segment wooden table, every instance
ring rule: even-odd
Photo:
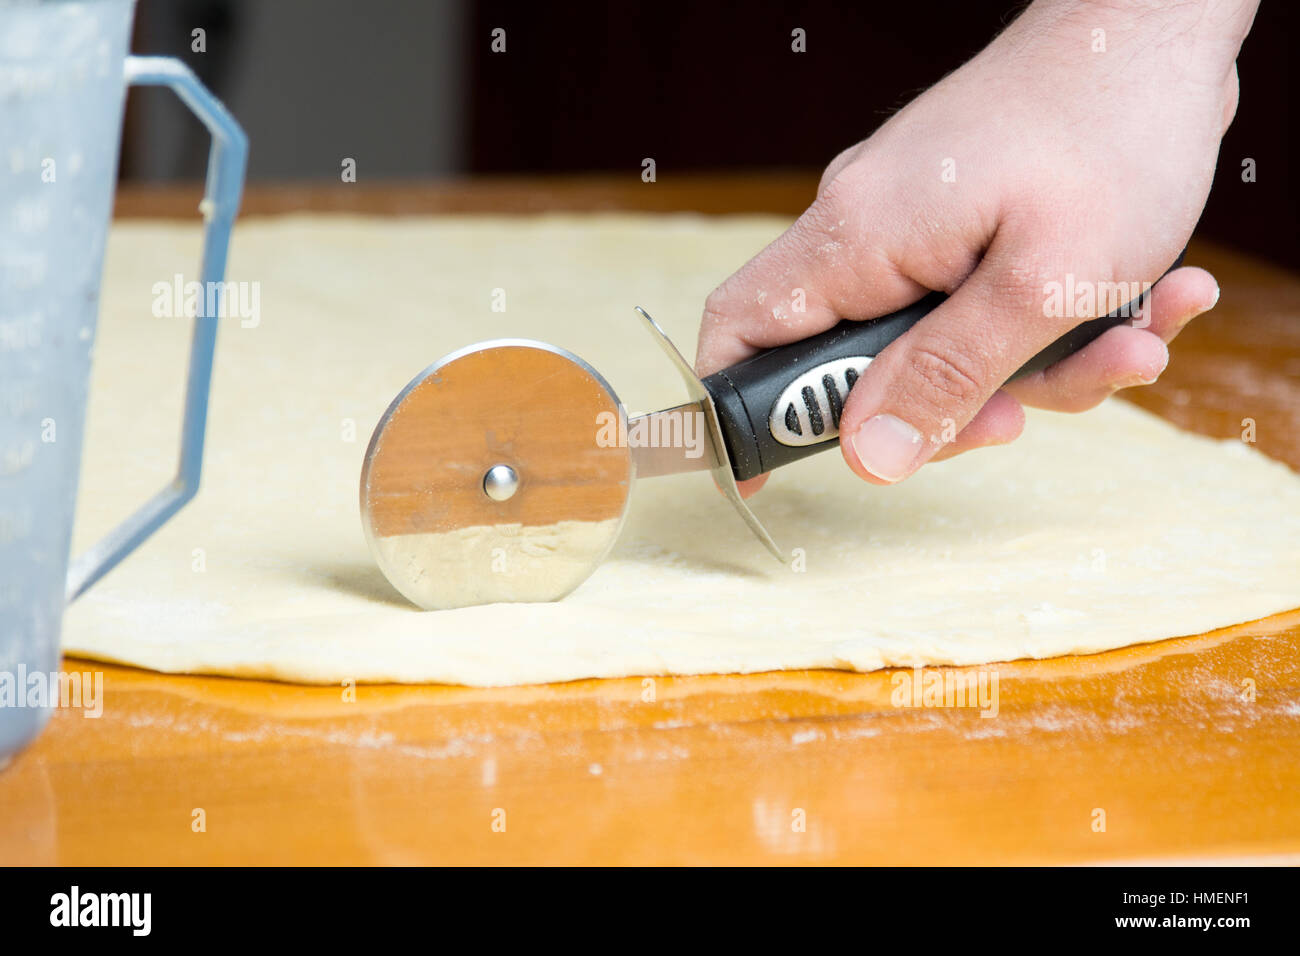
[[[968,709],[901,709],[891,706],[891,673],[807,672],[655,679],[650,702],[641,678],[491,690],[444,687],[362,686],[351,703],[336,689],[218,678],[178,677],[103,665],[108,705],[98,721],[59,711],[43,736],[0,777],[0,863],[892,863],[897,864],[1300,859],[1300,611],[1214,633],[1090,656],[1000,665],[1000,715],[991,721]],[[1178,338],[1168,372],[1133,399],[1186,428],[1220,436],[1239,436],[1243,417],[1255,419],[1259,449],[1300,469],[1300,278],[1230,253],[1195,243],[1188,261],[1211,268],[1223,286],[1222,303]],[[254,189],[245,207],[250,215],[302,209],[405,213],[613,208],[798,213],[815,187],[813,174],[641,182],[635,179],[527,180],[378,187],[331,185]],[[119,215],[191,215],[198,188],[123,193]]]

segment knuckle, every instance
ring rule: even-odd
[[[727,305],[728,297],[722,287],[718,287],[706,297],[703,310],[702,325],[707,328],[715,328],[722,324],[728,311]]]
[[[862,196],[866,195],[864,180],[865,171],[855,162],[850,162],[837,170],[832,174],[829,169],[819,185],[818,195],[812,207],[823,211],[828,218],[833,216],[836,220],[853,211],[860,204]]]
[[[818,196],[800,216],[782,238],[784,252],[803,262],[813,262],[822,256],[828,243],[834,244],[846,237],[840,227],[851,211],[836,194],[823,194]]]
[[[743,321],[746,302],[746,296],[739,284],[736,276],[733,276],[712,291],[705,299],[701,323],[702,329],[711,333],[718,332],[735,326],[738,321]]]
[[[1016,314],[1029,314],[1040,308],[1044,294],[1044,281],[1042,270],[1031,266],[1012,266],[1003,270],[991,281],[989,292],[994,304],[999,310],[1006,310]]]
[[[706,298],[698,335],[695,366],[698,374],[707,375],[735,361],[734,354],[738,342],[748,344],[747,336],[743,333],[745,318],[736,311],[736,296],[729,293],[725,283]]]
[[[844,185],[845,173],[853,168],[855,162],[861,151],[861,144],[857,144],[840,152],[828,165],[819,182],[817,195],[821,196],[834,189],[842,192]]]
[[[910,369],[924,383],[918,395],[932,406],[932,411],[950,414],[956,409],[969,409],[977,406],[987,397],[984,381],[986,376],[976,360],[966,357],[952,346],[921,342],[913,346],[909,360]]]

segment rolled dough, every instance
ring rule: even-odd
[[[565,601],[418,613],[390,588],[368,555],[358,517],[357,478],[369,433],[389,401],[416,372],[448,351],[483,338],[536,337],[571,349],[601,371],[633,413],[684,401],[677,377],[635,322],[631,307],[643,304],[690,354],[704,295],[783,228],[776,219],[681,217],[436,219],[290,218],[243,222],[234,239],[230,279],[258,283],[259,314],[225,319],[220,333],[203,488],[194,503],[69,610],[63,635],[67,653],[173,672],[221,673],[308,682],[381,681],[498,685],[631,675],[965,664],[1088,652],[1204,631],[1300,606],[1300,479],[1242,444],[1196,438],[1119,401],[1078,417],[1031,412],[1024,438],[1009,448],[963,455],[889,489],[861,484],[833,452],[797,463],[777,474],[753,505],[796,564],[782,567],[757,543],[703,474],[642,480],[635,488],[628,523],[609,561]],[[84,547],[170,477],[189,322],[151,315],[152,285],[195,267],[199,230],[182,225],[118,224],[110,241],[76,538]]]

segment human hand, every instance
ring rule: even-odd
[[[1064,411],[1084,411],[1121,388],[1153,382],[1168,362],[1167,344],[1190,319],[1215,305],[1219,288],[1204,269],[1177,268],[1156,285],[1140,322],[1114,328],[1068,359],[1000,388],[1022,364],[1072,327],[1113,310],[1114,303],[1067,303],[1066,315],[1050,314],[1048,289],[1150,282],[1173,262],[1192,232],[1210,189],[1219,143],[1237,106],[1236,55],[1256,4],[1203,2],[1162,7],[1150,2],[1089,3],[1082,0],[1038,0],[983,52],[905,107],[867,140],[836,157],[822,178],[817,200],[784,234],[715,290],[706,303],[696,356],[701,377],[765,349],[808,338],[844,318],[871,319],[894,311],[937,289],[951,297],[878,355],[848,395],[841,418],[841,452],[857,475],[882,485],[903,479],[925,463],[985,445],[1012,442],[1024,427],[1021,403]],[[763,476],[740,484],[746,496],[761,487]],[[1105,52],[1094,50],[1101,29]]]

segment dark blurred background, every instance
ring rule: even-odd
[[[181,57],[226,102],[251,135],[250,181],[338,180],[343,157],[356,159],[358,180],[621,171],[639,178],[642,158],[655,157],[659,180],[685,172],[821,168],[840,150],[867,135],[893,111],[976,52],[1024,5],[1006,0],[939,0],[910,4],[826,0],[627,4],[441,0],[139,0],[134,50]],[[1297,79],[1291,47],[1300,31],[1300,3],[1265,2],[1239,60],[1242,97],[1237,117],[1223,144],[1216,183],[1198,234],[1300,269],[1300,164],[1294,161]],[[136,90],[129,100],[122,166],[124,180],[140,182],[202,179],[207,143],[195,121],[165,91]],[[791,53],[791,30],[806,30],[807,53]],[[491,52],[492,29],[506,30],[506,53]],[[1257,182],[1241,181],[1244,158],[1256,160]],[[203,29],[206,52],[193,52],[195,29]]]

